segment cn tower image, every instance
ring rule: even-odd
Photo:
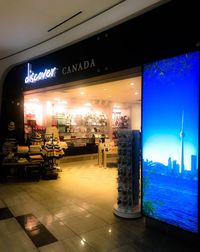
[[[180,133],[181,143],[181,150],[180,165],[180,171],[178,172],[183,173],[184,171],[184,139],[185,135],[184,130],[184,109],[182,112],[182,118],[181,129]]]

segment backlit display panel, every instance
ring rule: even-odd
[[[145,65],[143,71],[143,93],[142,124],[142,210],[145,215],[194,233],[198,233],[198,161],[199,117],[199,51],[174,57],[158,61]]]

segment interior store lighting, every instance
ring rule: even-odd
[[[53,115],[53,107],[51,102],[49,101],[47,101],[46,104],[46,111],[47,115]]]
[[[57,103],[63,104],[67,104],[67,101],[63,100],[62,100]]]
[[[39,99],[37,98],[32,98],[28,101],[33,102],[39,102]]]
[[[55,104],[54,107],[54,113],[57,114],[61,114],[66,112],[66,106],[63,104]]]
[[[73,112],[73,114],[78,115],[82,115],[83,116],[87,114],[91,111],[88,107],[82,107],[75,109]]]
[[[92,106],[92,104],[90,103],[86,103],[83,105],[88,106]]]
[[[41,103],[31,102],[25,102],[24,105],[24,110],[25,114],[34,114],[38,125],[42,125],[43,119],[43,113],[41,113],[43,110],[43,105]]]

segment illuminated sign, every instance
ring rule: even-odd
[[[55,77],[57,68],[55,67],[49,69],[45,69],[43,72],[35,73],[32,71],[32,67],[30,63],[28,63],[27,68],[27,77],[26,75],[25,82],[26,84],[35,83],[42,80],[47,79],[53,78]]]
[[[144,215],[148,216],[194,233],[198,232],[199,213],[198,200],[198,183],[199,178],[198,174],[199,150],[199,94],[200,56],[199,52],[194,52],[158,61],[145,65],[143,69],[143,100],[142,123],[142,162],[142,210]]]

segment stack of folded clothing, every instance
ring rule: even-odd
[[[19,146],[18,144],[17,149],[17,153],[20,154],[27,154],[29,151],[29,147],[27,146]]]
[[[39,145],[30,145],[29,150],[31,155],[32,154],[37,154],[41,152],[41,146]]]
[[[16,161],[19,163],[26,163],[28,160],[25,158],[20,158]]]
[[[30,155],[29,157],[30,161],[42,161],[43,159],[44,158],[40,155]]]
[[[31,144],[34,145],[38,145],[42,146],[43,145],[43,141],[42,137],[40,133],[34,132],[31,137],[30,140]]]
[[[48,157],[58,157],[58,158],[64,155],[64,152],[62,148],[59,148],[61,147],[57,144],[49,144],[45,145],[45,146],[42,152],[43,154],[44,155]]]
[[[16,147],[16,140],[14,139],[8,138],[10,139],[5,139],[7,140],[3,143],[2,148],[2,152],[4,153],[8,153],[13,151]]]

